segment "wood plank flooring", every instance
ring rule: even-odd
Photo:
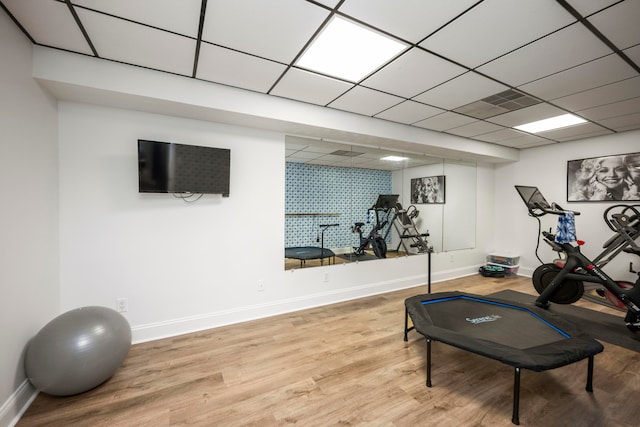
[[[427,291],[425,286],[409,289],[216,329],[134,345],[123,365],[109,381],[91,391],[72,397],[54,397],[40,394],[18,423],[19,427],[42,426],[306,426],[511,426],[513,370],[510,366],[439,343],[433,345],[432,388],[425,387],[426,350],[424,338],[412,330],[407,343],[403,341],[404,299]],[[594,393],[585,392],[586,361],[544,372],[522,371],[520,423],[525,426],[605,426],[628,427],[640,425],[640,354],[604,342],[605,351],[595,357]],[[433,292],[455,290],[484,294],[509,289],[534,294],[530,278],[518,277],[498,279],[474,276],[433,284]],[[581,301],[584,306],[606,312],[604,307]]]

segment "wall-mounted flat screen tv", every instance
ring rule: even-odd
[[[230,150],[226,149],[144,140],[138,140],[139,193],[185,193],[220,194],[224,197],[229,197],[230,177]]]

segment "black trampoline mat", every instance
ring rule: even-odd
[[[329,249],[325,248],[315,247],[290,247],[285,249],[285,258],[297,259],[302,260],[307,260],[331,257],[335,255],[333,251]]]
[[[537,372],[562,366],[579,361],[603,351],[603,346],[572,323],[555,314],[531,304],[524,304],[491,296],[482,296],[455,291],[417,295],[405,300],[406,314],[411,317],[415,330],[427,338],[441,342],[494,359],[518,368],[530,369]]]
[[[548,310],[577,325],[596,339],[628,349],[633,351],[640,352],[640,338],[631,333],[626,327],[623,320],[624,316],[622,312],[618,315],[609,314],[574,305],[551,304]],[[487,297],[504,299],[515,303],[524,304],[533,304],[537,296],[509,290],[505,290],[489,295]]]
[[[526,308],[483,299],[466,296],[454,296],[446,298],[423,301],[422,304],[434,326],[444,328],[473,338],[492,342],[520,350],[549,344],[569,338],[568,334],[548,322]]]

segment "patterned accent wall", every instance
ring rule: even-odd
[[[327,228],[324,234],[324,248],[348,248],[359,245],[357,234],[352,232],[352,227],[355,222],[367,222],[367,209],[373,206],[380,194],[390,194],[392,190],[392,174],[388,171],[365,169],[335,167],[286,162],[286,189],[285,210],[286,214],[333,213],[341,214],[337,216],[285,216],[285,247],[306,246],[320,246],[321,232],[320,224],[339,224],[339,226]],[[371,230],[371,224],[365,224],[365,234]],[[376,221],[372,216],[371,221]]]

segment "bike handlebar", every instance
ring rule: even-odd
[[[572,213],[575,215],[580,215],[580,212],[576,211],[565,210],[559,205],[554,202],[552,202],[550,207],[546,207],[536,202],[534,205],[537,209],[541,210],[544,214],[564,215],[567,213]]]

